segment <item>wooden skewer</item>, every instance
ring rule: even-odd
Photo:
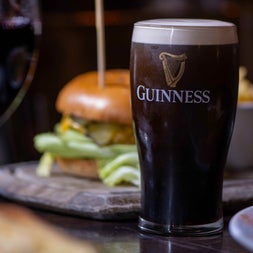
[[[103,0],[95,0],[96,22],[97,43],[97,61],[99,85],[102,89],[105,85],[105,69],[106,69],[105,65],[106,60],[105,51],[105,45],[104,26],[104,11]]]

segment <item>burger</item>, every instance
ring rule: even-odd
[[[53,132],[41,133],[34,137],[34,146],[42,155],[37,168],[37,174],[40,176],[49,176],[53,163],[56,162],[62,171],[69,174],[97,180],[102,180],[105,184],[113,186],[118,184],[129,183],[139,186],[139,176],[138,159],[133,131],[130,101],[130,84],[129,71],[122,69],[105,70],[104,87],[99,86],[98,81],[98,73],[95,71],[87,72],[76,77],[66,84],[59,93],[56,102],[56,110],[62,114],[61,122],[57,123]]]

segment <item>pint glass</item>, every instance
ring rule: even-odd
[[[232,133],[237,103],[238,81],[238,41],[236,27],[231,23],[213,20],[168,19],[142,21],[135,23],[132,38],[130,67],[131,73],[131,98],[134,124],[141,170],[141,212],[139,220],[139,226],[141,230],[154,233],[174,235],[207,235],[221,232],[223,227],[222,208],[222,197],[223,171]]]

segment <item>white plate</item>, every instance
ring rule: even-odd
[[[240,211],[233,216],[229,223],[229,231],[232,237],[240,244],[249,250],[253,252],[253,206],[251,206]]]

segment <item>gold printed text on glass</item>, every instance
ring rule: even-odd
[[[184,72],[185,68],[185,61],[187,58],[185,54],[175,55],[167,52],[163,52],[159,54],[159,59],[162,60],[166,81],[169,87],[175,88],[178,82],[181,78]]]

